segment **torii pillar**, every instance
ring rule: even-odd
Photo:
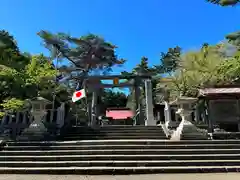
[[[154,118],[153,111],[153,101],[152,96],[153,98],[152,93],[152,84],[151,79],[147,79],[146,81],[145,79],[145,89],[146,105],[146,114],[147,120],[145,121],[145,125],[148,126],[155,126],[156,124],[156,122]]]

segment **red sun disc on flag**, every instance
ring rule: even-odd
[[[77,92],[76,95],[76,97],[81,97],[82,93],[81,92]]]

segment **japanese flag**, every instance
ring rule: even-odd
[[[85,97],[86,97],[85,91],[86,90],[82,89],[78,91],[76,91],[74,92],[72,97],[72,101],[75,102]]]

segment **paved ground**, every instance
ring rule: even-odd
[[[126,175],[120,176],[91,176],[71,175],[4,175],[0,174],[0,180],[229,180],[239,180],[240,178],[240,173],[229,173],[213,174],[209,174],[205,173],[207,174],[169,174],[139,175],[134,175],[124,176]]]

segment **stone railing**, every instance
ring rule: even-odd
[[[12,114],[6,114],[0,121],[0,140],[3,139],[16,139],[21,133],[24,129],[28,128],[31,123],[33,122],[34,118],[32,114],[28,111],[23,111],[25,112],[19,112]],[[47,129],[48,127],[50,130],[52,126],[54,126],[58,129],[60,129],[64,124],[65,111],[64,104],[57,109],[55,110],[48,110],[46,114],[43,118],[42,120]],[[53,118],[50,117],[53,112]]]

